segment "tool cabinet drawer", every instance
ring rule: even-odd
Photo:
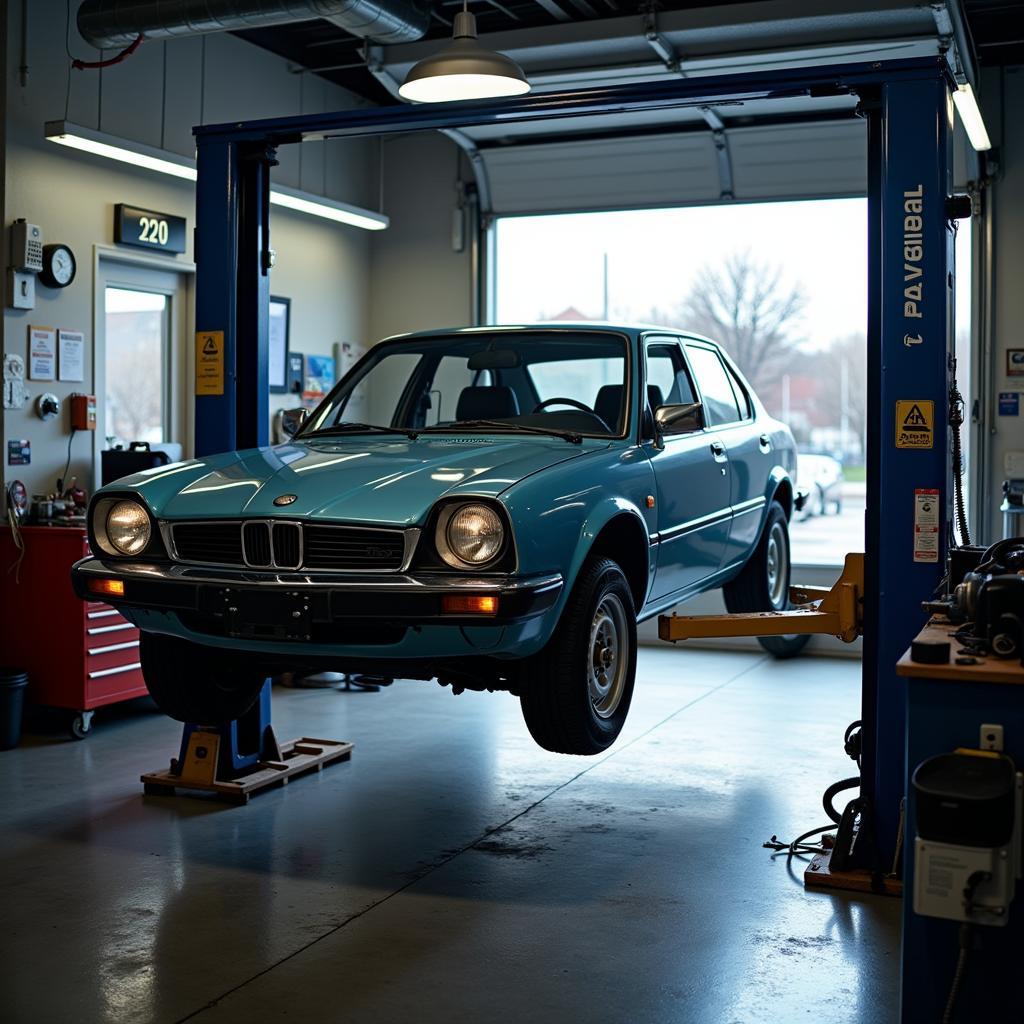
[[[139,641],[137,636],[128,640],[105,638],[98,638],[101,642],[95,638],[86,646],[86,661],[85,668],[88,677],[96,672],[112,669],[139,661]]]

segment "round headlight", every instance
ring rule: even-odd
[[[482,566],[494,560],[501,552],[504,542],[504,527],[498,514],[487,505],[471,504],[456,508],[446,517],[442,517],[445,543],[438,546],[446,561],[455,566]]]
[[[129,500],[122,500],[113,505],[108,512],[105,525],[106,536],[110,543],[118,552],[128,555],[138,554],[145,550],[151,540],[151,528],[149,516],[144,508],[139,503]]]

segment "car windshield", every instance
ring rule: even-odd
[[[299,435],[392,431],[450,431],[469,430],[553,434],[576,440],[581,436],[624,436],[627,419],[627,339],[605,331],[551,331],[479,332],[382,343],[334,388],[305,424]]]

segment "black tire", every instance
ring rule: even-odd
[[[541,652],[523,663],[520,675],[522,715],[533,738],[542,747],[553,752],[580,755],[596,755],[607,749],[617,738],[625,722],[632,697],[636,670],[636,615],[630,586],[618,565],[610,559],[600,558],[588,562],[582,569],[552,638]]]
[[[162,712],[175,720],[202,725],[220,726],[241,717],[252,707],[259,695],[267,675],[237,661],[219,651],[166,635],[143,632],[140,636],[140,660],[144,677],[151,696]]]
[[[788,595],[790,583],[790,551],[787,516],[780,504],[773,501],[771,505],[756,549],[739,575],[722,588],[728,612],[735,613],[781,611],[789,607]],[[810,639],[809,635],[793,634],[781,636],[757,637],[759,644],[776,658],[783,659],[794,657],[805,648]]]

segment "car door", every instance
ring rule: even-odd
[[[771,444],[770,435],[761,431],[754,416],[754,406],[743,384],[715,346],[695,340],[685,342],[685,350],[695,376],[709,422],[727,450],[730,470],[730,501],[732,516],[723,564],[728,564],[746,557],[756,542],[762,518]]]
[[[658,536],[656,573],[651,598],[656,600],[695,585],[718,569],[722,562],[729,533],[730,503],[729,458],[712,431],[699,430],[687,434],[665,435],[662,447],[650,441],[646,445],[655,474]],[[644,392],[649,404],[682,404],[698,400],[679,340],[673,337],[651,336],[644,341],[645,383]]]

